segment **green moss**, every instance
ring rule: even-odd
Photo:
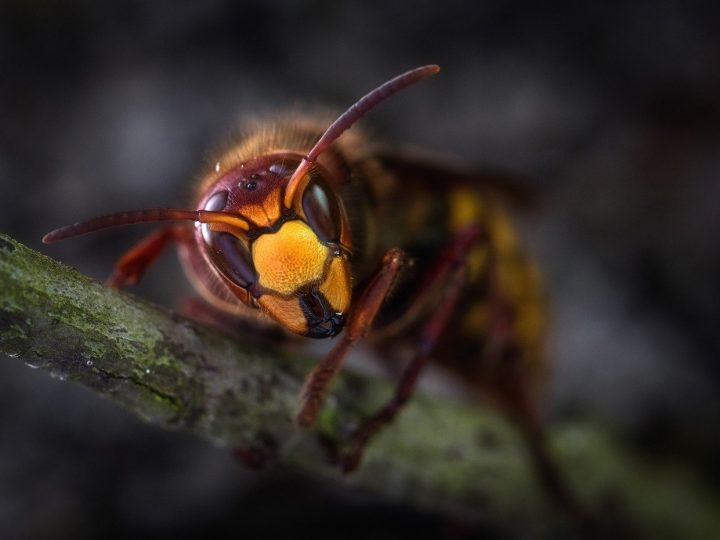
[[[108,289],[0,234],[0,351],[90,388],[161,426],[182,429],[231,446],[241,444],[274,449],[282,461],[315,474],[338,479],[341,475],[331,463],[333,445],[343,445],[356,422],[388,400],[392,390],[389,384],[357,376],[341,376],[319,417],[316,431],[301,432],[292,425],[299,388],[314,362],[269,343],[256,343],[250,334],[235,342],[128,295]],[[393,424],[371,443],[359,473],[344,481],[407,503],[430,508],[461,510],[496,524],[511,537],[546,538],[568,537],[568,520],[549,502],[536,477],[521,437],[510,424],[490,410],[419,394]],[[553,449],[576,494],[611,523],[621,523],[646,538],[720,538],[720,500],[686,465],[635,456],[594,423],[556,426],[551,434]]]
[[[705,486],[690,466],[666,459],[648,458],[620,448],[619,443],[607,432],[594,425],[575,423],[569,426],[557,426],[554,439],[555,448],[562,458],[576,491],[587,500],[595,501],[598,506],[611,505],[615,514],[622,516],[632,516],[632,525],[640,537],[666,539],[684,538],[693,539],[720,538],[720,497]]]

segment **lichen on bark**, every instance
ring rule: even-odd
[[[298,351],[241,334],[236,340],[132,296],[106,287],[0,233],[0,352],[94,390],[158,426],[188,431],[228,447],[242,446],[269,450],[280,461],[314,475],[341,479],[328,448],[341,444],[354,422],[374,409],[390,395],[389,383],[346,373],[338,379],[313,431],[300,431],[291,421],[299,388],[314,359]],[[520,434],[508,422],[490,410],[420,393],[390,427],[371,444],[359,473],[344,481],[409,504],[479,516],[513,535],[554,538],[570,529],[566,518],[548,501],[537,481]],[[654,461],[651,466],[613,439],[600,426],[588,421],[552,427],[549,433],[554,453],[577,495],[588,505],[598,509],[610,499],[639,537],[666,538],[720,538],[719,499],[682,464]],[[682,493],[686,511],[676,512],[673,493]]]

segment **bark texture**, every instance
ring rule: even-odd
[[[408,504],[453,511],[492,522],[512,534],[556,538],[572,526],[547,500],[532,471],[524,444],[515,429],[492,411],[430,395],[418,395],[390,429],[385,430],[369,448],[360,472],[343,479],[332,462],[332,448],[342,443],[356,420],[374,409],[390,395],[389,383],[347,373],[338,379],[313,431],[301,431],[292,424],[301,382],[316,360],[280,345],[259,341],[253,335],[227,336],[127,294],[110,289],[0,233],[0,352],[82,385],[162,427],[185,430],[224,445],[249,449],[258,455],[273,455],[280,463],[371,490]],[[690,464],[654,460],[647,462],[612,438],[603,428],[589,421],[551,428],[552,449],[580,498],[634,536],[658,538],[720,538],[720,515],[717,495],[692,474]]]

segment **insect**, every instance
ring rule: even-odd
[[[335,346],[308,375],[301,393],[296,423],[309,427],[314,421],[329,387],[352,345],[365,338],[385,356],[392,357],[406,346],[414,351],[392,398],[375,414],[361,422],[349,442],[341,460],[343,470],[353,471],[360,463],[364,448],[381,428],[391,422],[411,396],[426,363],[433,358],[500,405],[509,414],[534,426],[533,394],[540,368],[543,314],[536,272],[518,247],[497,189],[486,175],[456,171],[423,158],[378,150],[355,129],[342,136],[356,121],[388,97],[440,71],[437,65],[428,65],[402,73],[364,96],[327,127],[315,119],[298,117],[268,122],[229,148],[200,182],[195,209],[150,209],[118,213],[84,221],[52,231],[43,238],[45,244],[101,229],[143,222],[165,222],[116,262],[109,284],[117,286],[136,283],[166,245],[176,243],[185,272],[205,300],[219,310],[237,315],[239,305],[260,312],[290,332],[311,338],[336,338]]]

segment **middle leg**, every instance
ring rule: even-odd
[[[467,270],[464,266],[459,266],[451,274],[446,291],[445,299],[422,329],[417,353],[406,368],[392,398],[374,414],[363,421],[353,434],[348,448],[343,454],[341,461],[341,468],[344,473],[350,473],[357,469],[361,461],[365,448],[369,442],[380,430],[394,419],[412,396],[422,373],[438,340],[446,328],[454,312],[462,290],[466,282]]]
[[[450,322],[460,300],[462,291],[467,283],[469,270],[467,265],[468,255],[472,248],[485,240],[482,230],[478,225],[471,225],[460,231],[438,259],[436,265],[418,291],[415,302],[410,306],[408,312],[418,310],[427,292],[439,288],[441,301],[432,313],[420,332],[417,352],[406,368],[392,398],[374,414],[362,422],[352,435],[350,443],[341,460],[341,469],[347,473],[354,471],[359,465],[365,448],[369,442],[381,429],[395,418],[411,397],[437,343]]]

